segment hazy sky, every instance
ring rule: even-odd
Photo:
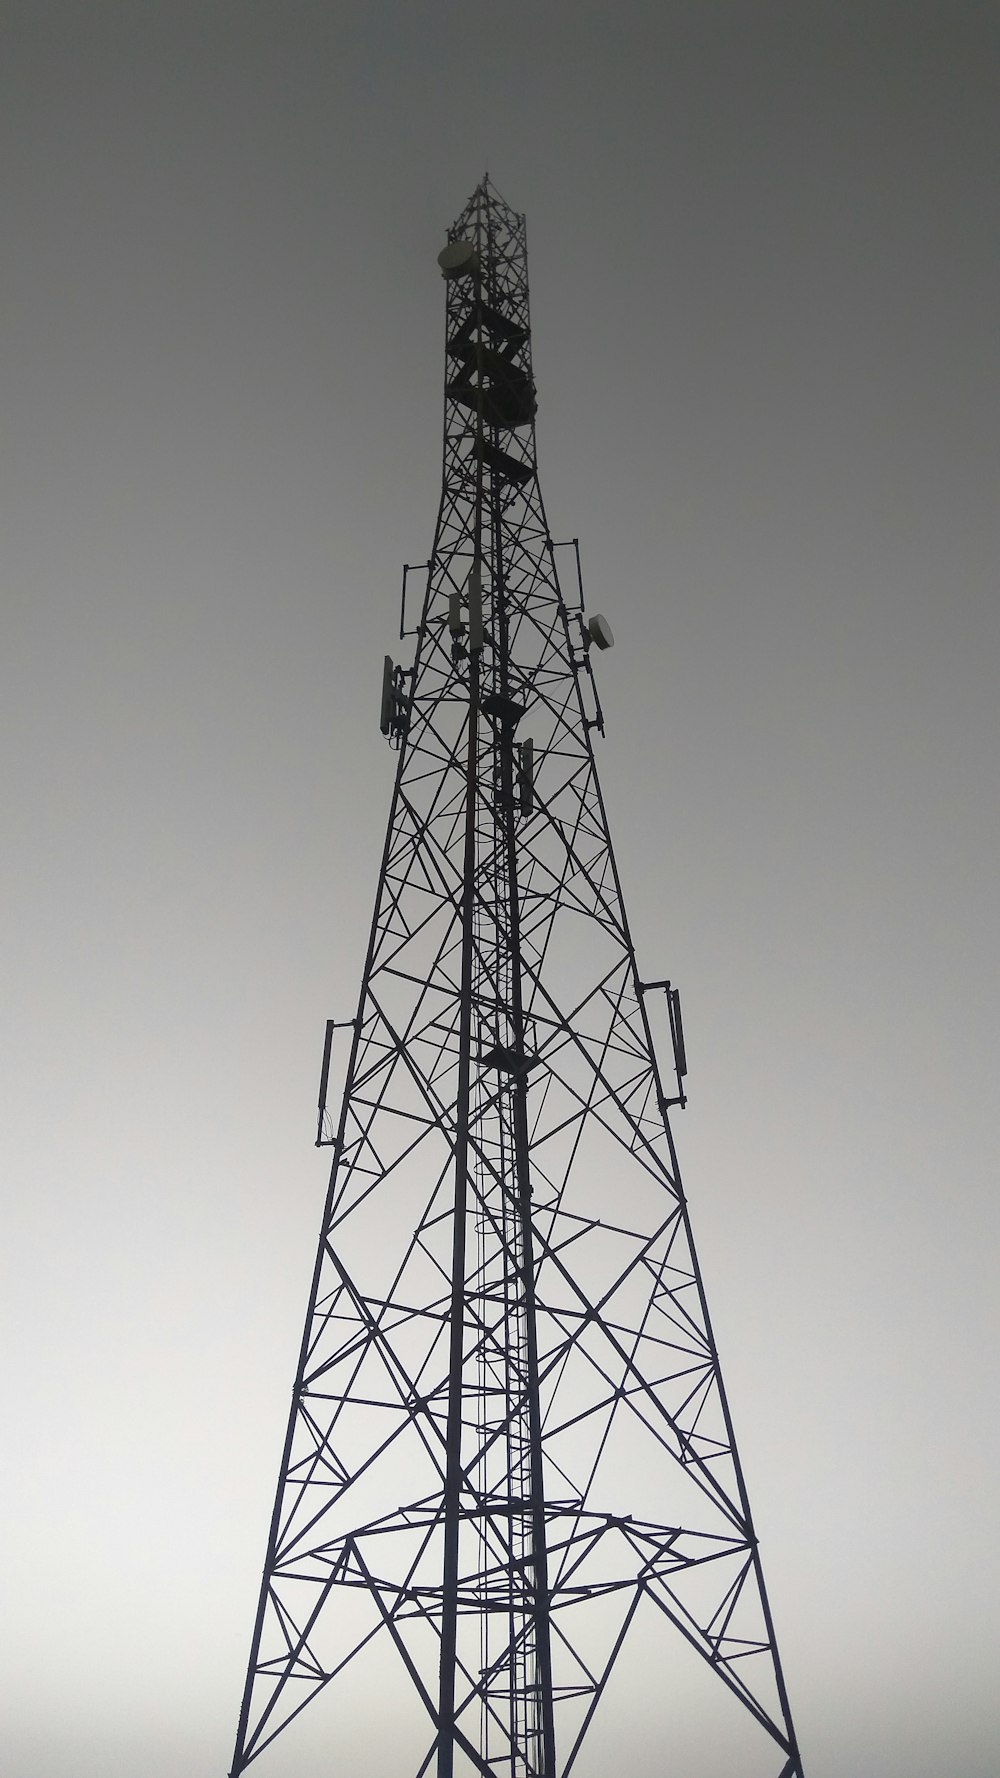
[[[995,1778],[999,1770],[997,1437],[998,560],[997,108],[1000,8],[983,4],[557,3],[6,3],[0,5],[2,654],[4,1367],[3,1772],[13,1778],[219,1778],[227,1771],[327,1169],[310,1145],[324,1018],[353,1013],[394,764],[377,730],[381,656],[394,642],[401,562],[427,559],[439,490],[443,303],[435,253],[483,170],[528,218],[541,479],[554,535],[581,537],[589,605],[610,616],[619,646],[599,663],[608,734],[599,762],[643,973],[682,985],[691,1076],[677,1135],[808,1778]],[[363,1771],[363,1722],[330,1747],[329,1774]]]

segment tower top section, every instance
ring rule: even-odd
[[[505,233],[512,240],[518,236],[523,240],[525,217],[510,206],[491,183],[488,174],[484,174],[465,207],[448,232],[449,241],[464,237],[472,239],[481,251],[491,233],[499,239]]]
[[[463,475],[457,457],[467,455],[509,486],[522,487],[535,473],[533,426],[536,406],[531,364],[525,218],[510,207],[484,178],[450,229],[438,262],[447,286],[446,348],[449,367],[446,379],[446,484]],[[490,496],[477,476],[477,503],[481,517]]]

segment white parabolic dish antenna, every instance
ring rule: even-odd
[[[606,650],[614,646],[614,636],[608,620],[602,614],[596,614],[589,619],[587,628],[592,643],[602,650]]]
[[[475,246],[469,241],[460,239],[449,243],[438,255],[438,263],[444,277],[448,279],[468,275],[478,268],[478,255]]]

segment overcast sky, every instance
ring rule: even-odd
[[[228,1770],[280,1448],[325,1186],[325,1159],[310,1147],[324,1018],[352,1016],[395,763],[377,732],[381,656],[394,643],[401,562],[427,559],[440,483],[443,299],[435,252],[484,169],[528,222],[541,483],[555,536],[581,536],[588,604],[610,616],[619,644],[599,664],[608,731],[598,760],[643,973],[681,984],[691,1073],[677,1136],[808,1778],[995,1778],[999,1768],[997,1463],[998,549],[997,115],[1000,9],[981,3],[623,3],[22,3],[0,4],[2,692],[4,1360],[4,1770],[12,1778],[219,1778]],[[363,1722],[331,1741],[330,1773],[363,1770]]]

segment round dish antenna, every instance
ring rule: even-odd
[[[438,263],[445,278],[450,279],[469,275],[478,269],[479,262],[477,250],[471,242],[460,239],[448,243],[438,255]]]
[[[602,614],[596,614],[588,620],[587,629],[591,642],[599,649],[603,651],[609,649],[614,646],[614,636],[608,620]]]

